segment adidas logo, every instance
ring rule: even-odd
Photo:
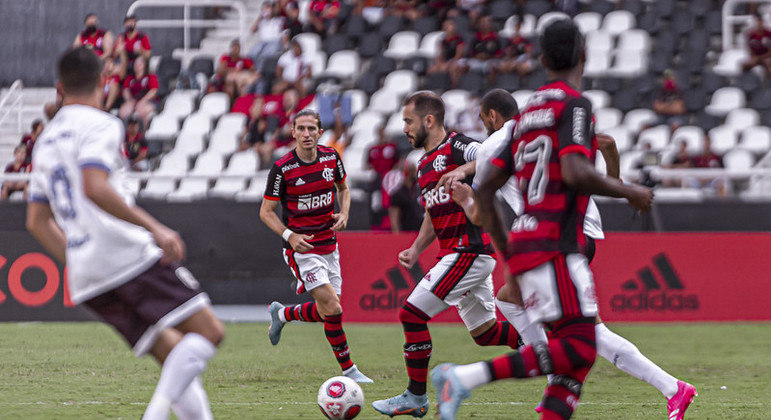
[[[424,277],[425,272],[417,261],[408,271],[411,280],[411,284],[404,275],[400,266],[395,266],[388,269],[385,274],[385,279],[381,278],[371,284],[372,293],[362,295],[359,301],[359,305],[361,309],[366,311],[385,310],[389,310],[401,308],[413,287]]]
[[[305,183],[302,178],[298,178],[295,183],[296,186],[304,185]]]
[[[673,267],[671,262],[663,252],[652,258],[653,266],[645,266],[637,271],[637,278],[628,280],[621,285],[622,292],[614,295],[610,302],[612,310],[620,312],[637,311],[675,312],[686,311],[694,311],[699,309],[699,300],[697,295],[685,293],[685,287]]]

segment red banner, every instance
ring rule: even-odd
[[[597,255],[592,265],[600,307],[600,314],[605,321],[706,321],[771,320],[771,306],[766,301],[771,294],[771,276],[765,263],[771,250],[771,234],[701,233],[670,233],[654,234],[632,233],[608,233],[606,239],[597,243]],[[346,320],[352,322],[398,322],[398,311],[414,286],[436,262],[437,245],[433,245],[422,254],[419,263],[410,270],[399,267],[397,253],[410,246],[416,234],[352,233],[338,235],[343,277],[343,302]],[[457,312],[451,308],[436,317],[435,321],[458,321]],[[502,281],[500,263],[493,277],[497,287]]]

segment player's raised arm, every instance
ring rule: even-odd
[[[604,134],[595,134],[598,141],[598,148],[604,159],[606,164],[606,172],[608,177],[620,179],[620,157],[614,137]]]

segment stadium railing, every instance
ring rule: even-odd
[[[737,42],[740,37],[737,37],[737,32],[735,32],[735,25],[744,25],[751,21],[752,17],[751,15],[734,15],[737,5],[744,4],[754,3],[758,4],[763,3],[771,3],[771,0],[725,0],[722,9],[722,23],[723,27],[722,34],[722,44],[723,52],[733,48],[738,48],[742,46]],[[741,35],[741,29],[738,34]]]
[[[0,101],[0,126],[1,128],[6,121],[15,111],[16,117],[16,125],[15,132],[22,132],[23,95],[23,82],[20,80],[16,80],[9,88],[5,96]]]

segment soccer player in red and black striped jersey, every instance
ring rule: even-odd
[[[342,280],[335,232],[346,228],[350,206],[350,192],[345,181],[346,173],[339,155],[334,149],[317,145],[323,131],[319,114],[309,108],[296,113],[291,132],[298,145],[273,165],[270,171],[260,212],[260,218],[270,229],[283,238],[284,258],[298,282],[297,293],[309,292],[315,301],[287,308],[278,302],[272,302],[269,308],[271,319],[269,338],[273,346],[278,344],[284,324],[290,321],[323,322],[326,336],[345,375],[361,383],[374,382],[359,371],[351,359],[346,337],[342,327],[342,309],[340,298]],[[336,195],[339,199],[340,213],[334,213]],[[283,220],[274,212],[281,203]]]
[[[592,276],[585,256],[587,241],[583,231],[584,218],[591,194],[625,198],[636,210],[647,211],[652,200],[652,193],[649,189],[602,176],[594,169],[597,141],[591,121],[591,103],[579,93],[585,56],[583,36],[571,19],[554,21],[543,31],[540,44],[543,49],[542,62],[551,81],[535,92],[522,113],[517,118],[509,144],[496,159],[477,191],[483,226],[488,229],[496,247],[502,254],[521,291],[527,313],[535,320],[551,327],[552,335],[548,341],[529,344],[518,351],[483,362],[463,366],[441,365],[432,371],[432,380],[438,391],[440,418],[453,420],[462,400],[469,397],[471,389],[496,380],[556,374],[546,389],[541,415],[543,419],[566,419],[571,417],[577,405],[584,380],[595,360],[596,350],[594,322],[597,312]],[[508,239],[493,205],[496,190],[512,175],[516,177],[524,195],[524,212],[513,224]]]
[[[405,333],[404,353],[409,383],[404,393],[391,398],[374,402],[373,407],[378,411],[389,416],[400,415],[424,416],[429,408],[426,390],[427,371],[432,349],[431,337],[427,325],[429,320],[451,306],[455,306],[475,342],[481,346],[504,345],[516,349],[518,341],[516,330],[507,322],[496,321],[492,276],[495,260],[489,236],[480,228],[469,221],[462,208],[451,199],[451,193],[439,182],[443,175],[474,160],[480,143],[458,133],[445,131],[444,123],[444,102],[432,92],[422,91],[411,95],[404,102],[404,131],[414,148],[425,149],[425,155],[418,161],[418,179],[426,215],[419,233],[412,246],[399,254],[399,261],[406,268],[411,268],[421,254],[435,239],[439,240],[440,249],[437,263],[412,291],[398,315]]]

